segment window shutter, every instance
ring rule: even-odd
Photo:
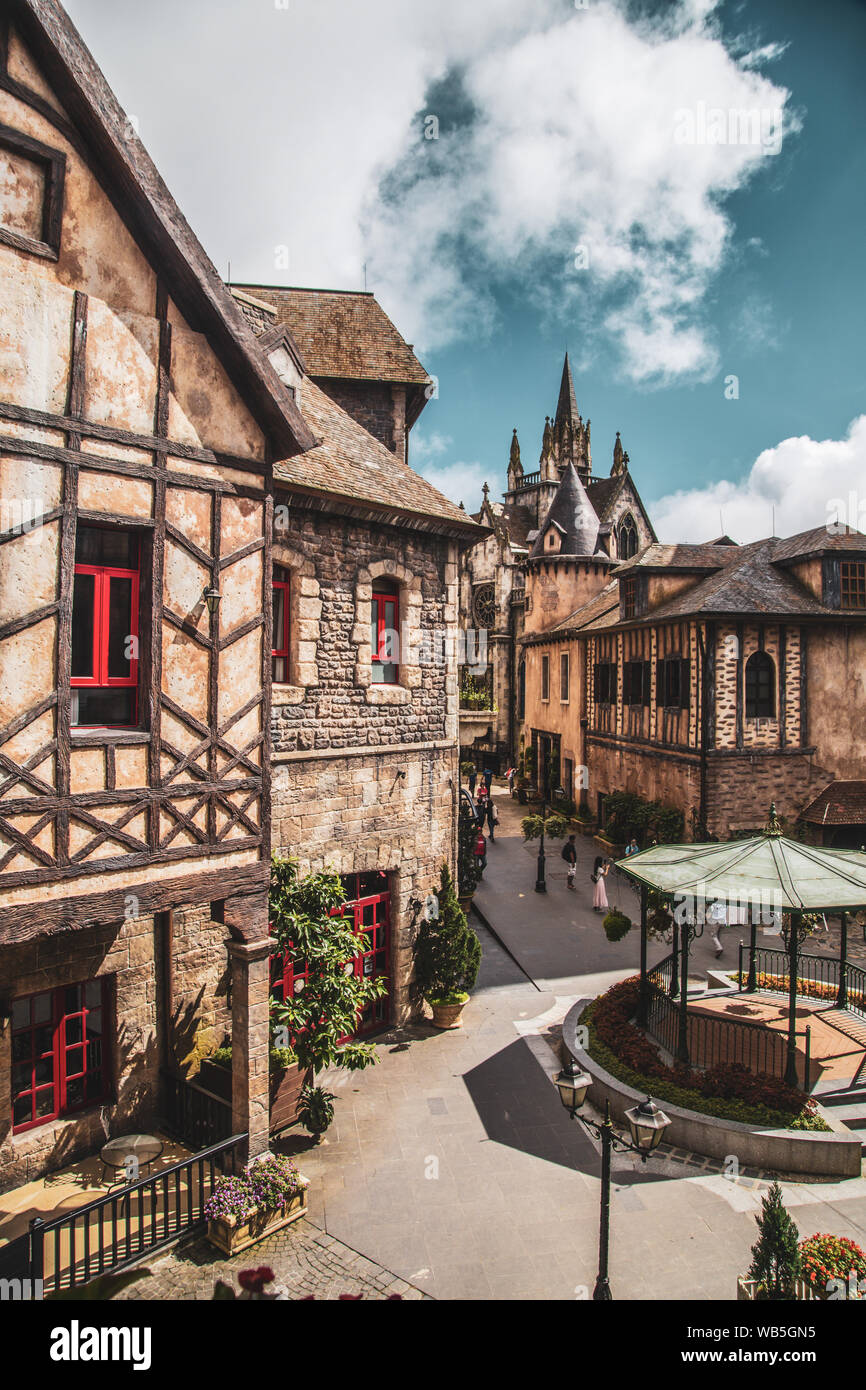
[[[617,663],[613,662],[609,666],[610,676],[610,680],[609,699],[611,704],[617,703],[617,693],[618,689],[617,680]]]
[[[658,707],[663,707],[665,703],[665,663],[664,659],[657,659],[656,666],[656,703]]]
[[[652,682],[651,677],[652,669],[650,660],[642,663],[643,671],[643,687],[642,704],[649,707],[651,703],[651,688]]]
[[[680,709],[688,709],[690,705],[690,659],[682,659],[680,662]]]

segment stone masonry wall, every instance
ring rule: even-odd
[[[272,790],[272,836],[275,852],[298,860],[301,874],[330,868],[342,875],[379,870],[389,873],[392,933],[391,943],[392,1022],[403,1022],[410,1014],[409,986],[412,968],[412,942],[417,918],[409,902],[436,889],[443,860],[454,870],[454,799],[458,780],[457,747],[412,750],[376,755],[326,757],[274,762]]]
[[[304,648],[315,646],[316,684],[309,684],[300,703],[281,704],[279,688],[275,687],[273,729],[274,753],[423,742],[447,738],[449,702],[456,677],[435,652],[432,639],[456,628],[456,565],[449,561],[446,543],[429,537],[417,539],[395,529],[338,518],[290,512],[288,528],[277,533],[277,544],[304,555],[318,586],[317,620],[306,619],[300,638]],[[399,703],[385,687],[381,703],[371,702],[368,687],[355,680],[358,646],[358,590],[361,572],[372,564],[388,561],[414,577],[420,596],[417,621],[422,633],[431,636],[430,651],[420,654],[418,684],[410,691],[397,691]],[[401,591],[401,622],[417,602],[415,595]]]
[[[391,386],[387,383],[373,381],[365,382],[355,382],[332,378],[315,378],[317,385],[349,415],[388,449],[402,453],[405,441],[405,388],[403,388],[402,413],[399,400],[396,404]]]
[[[108,976],[113,979],[114,1042],[110,1069],[117,1098],[106,1103],[110,1135],[151,1128],[157,1121],[161,1051],[160,1015],[164,1007],[160,926],[151,915],[71,933],[57,934],[4,949],[0,958],[2,979],[14,982],[11,999]],[[227,964],[224,927],[211,921],[209,903],[174,910],[174,986],[168,1012],[171,1022],[170,1043],[174,1058],[187,1073],[196,1070],[201,1053],[212,1050],[231,1029],[226,1004]],[[11,1026],[0,1025],[0,1191],[28,1182],[99,1149],[105,1140],[98,1106],[15,1135],[11,1134]]]

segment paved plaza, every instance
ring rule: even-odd
[[[325,1083],[338,1094],[335,1122],[319,1145],[290,1130],[275,1147],[294,1156],[310,1181],[310,1219],[245,1253],[236,1267],[279,1261],[290,1290],[353,1292],[346,1279],[364,1278],[380,1298],[397,1278],[410,1289],[437,1299],[579,1300],[591,1296],[597,1263],[600,1161],[596,1143],[563,1109],[552,1081],[560,1064],[555,1049],[556,1032],[572,1002],[636,971],[638,932],[612,946],[591,906],[591,842],[581,842],[576,892],[568,891],[558,843],[551,845],[546,896],[534,893],[536,846],[524,846],[518,829],[522,810],[501,797],[502,832],[491,849],[477,904],[496,934],[474,918],[485,951],[479,981],[459,1030],[444,1033],[423,1024],[395,1030],[376,1041],[379,1065],[359,1075],[338,1072]],[[614,1156],[610,1280],[615,1299],[735,1299],[737,1274],[745,1273],[767,1175],[745,1170],[735,1180],[721,1174],[719,1164],[667,1149],[644,1166],[636,1158]],[[866,1180],[831,1183],[784,1183],[785,1201],[804,1236],[826,1230],[866,1243]],[[209,1297],[213,1278],[226,1270],[199,1244],[154,1266],[156,1278],[129,1292],[138,1297]],[[697,974],[716,962],[710,941],[698,940],[693,959]],[[321,1263],[324,1234],[333,1239],[331,1277]],[[731,931],[722,964],[733,961],[739,934]],[[353,1252],[362,1252],[368,1264],[350,1265]]]

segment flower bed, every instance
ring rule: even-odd
[[[824,1000],[835,1001],[838,994],[838,984],[831,984],[797,977],[797,994],[806,997],[811,997]],[[786,977],[760,972],[756,975],[757,989],[788,994],[788,981]],[[849,1004],[866,1012],[866,993],[848,988]],[[748,972],[739,973],[734,971],[732,977],[742,988],[748,982]]]
[[[777,1128],[830,1131],[830,1127],[817,1112],[815,1101],[772,1077],[755,1074],[738,1064],[722,1064],[702,1073],[680,1064],[668,1066],[662,1059],[657,1048],[632,1021],[638,1005],[640,977],[634,977],[618,983],[588,1006],[580,1019],[589,1029],[588,1053],[608,1071],[628,1085],[683,1108],[742,1123]]]
[[[853,1240],[820,1232],[802,1241],[799,1246],[803,1279],[817,1297],[824,1299],[833,1295],[840,1296],[842,1285],[845,1290],[843,1296],[859,1298],[860,1293],[856,1286],[866,1275],[866,1254]],[[827,1289],[833,1280],[841,1282],[833,1289]]]
[[[273,1156],[249,1164],[242,1175],[221,1177],[204,1207],[204,1214],[208,1222],[208,1238],[225,1254],[232,1255],[302,1216],[306,1212],[308,1180],[300,1174],[295,1164],[283,1156]]]

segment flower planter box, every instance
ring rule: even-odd
[[[269,1131],[273,1134],[296,1123],[298,1107],[302,1089],[311,1080],[311,1072],[302,1070],[298,1066],[284,1070],[270,1072],[270,1116]]]
[[[737,1301],[757,1301],[757,1293],[758,1285],[756,1280],[743,1277],[737,1277]],[[797,1279],[794,1285],[795,1301],[820,1301],[820,1297],[807,1282],[801,1279]]]
[[[207,1230],[208,1238],[224,1255],[232,1256],[305,1215],[308,1208],[307,1189],[291,1197],[281,1208],[259,1209],[243,1220],[228,1216],[209,1219]]]

